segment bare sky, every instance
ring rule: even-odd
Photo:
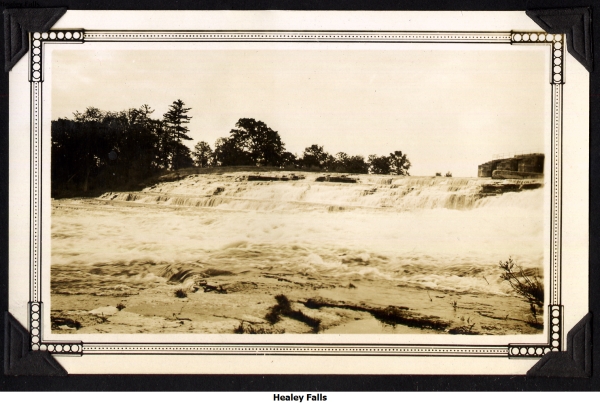
[[[117,111],[148,104],[156,110],[153,117],[160,118],[174,100],[181,99],[191,108],[190,149],[197,141],[204,140],[213,146],[216,139],[227,136],[239,118],[252,118],[263,121],[280,134],[288,150],[301,156],[303,149],[312,144],[319,144],[332,154],[342,151],[352,155],[387,154],[399,149],[407,154],[412,164],[411,175],[432,175],[436,172],[453,172],[454,176],[477,176],[477,165],[489,160],[493,154],[523,151],[543,151],[544,145],[545,102],[549,86],[545,68],[545,53],[538,51],[510,50],[505,47],[500,50],[276,50],[116,51],[66,50],[53,52],[52,103],[52,119],[71,117],[73,112],[91,106],[104,110]]]

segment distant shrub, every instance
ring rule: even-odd
[[[187,293],[182,289],[179,289],[175,291],[175,296],[178,298],[185,298],[187,297]]]
[[[445,177],[452,177],[452,174],[449,170],[445,175]]]
[[[122,303],[118,303],[120,304],[117,304],[116,308],[120,311],[125,308],[127,307]]]
[[[511,257],[505,262],[499,261],[499,266],[505,272],[500,276],[503,280],[508,281],[514,291],[520,296],[527,300],[532,306],[532,312],[536,309],[533,306],[536,305],[540,308],[542,308],[544,304],[544,292],[543,283],[539,276],[536,273],[530,274],[525,273],[522,268],[515,263]]]
[[[436,177],[439,176],[441,177],[442,176],[441,172],[436,172],[435,175]]]

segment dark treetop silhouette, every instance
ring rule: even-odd
[[[399,151],[383,156],[370,155],[367,162],[361,155],[351,156],[341,151],[334,156],[325,151],[323,146],[314,144],[306,148],[300,158],[286,150],[279,133],[261,121],[250,118],[239,119],[228,137],[220,137],[215,144],[214,151],[206,141],[198,141],[193,152],[182,142],[191,140],[188,125],[192,117],[187,114],[191,109],[178,99],[170,105],[162,120],[150,117],[154,111],[147,105],[118,112],[106,112],[90,106],[83,112],[75,112],[72,120],[64,118],[52,122],[52,187],[53,195],[93,191],[116,190],[143,185],[144,180],[166,170],[177,170],[195,165],[202,168],[213,166],[269,166],[279,168],[361,174],[380,174],[409,175],[410,162],[406,155]]]

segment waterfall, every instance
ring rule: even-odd
[[[163,183],[147,188],[140,192],[105,193],[98,199],[108,201],[188,207],[216,208],[228,210],[265,211],[320,211],[339,212],[361,210],[370,211],[381,210],[398,212],[435,209],[468,210],[508,203],[525,206],[532,203],[531,198],[541,198],[542,190],[521,190],[522,185],[534,187],[543,185],[539,181],[509,180],[500,181],[480,178],[451,178],[395,177],[376,175],[356,175],[357,183],[315,182],[319,174],[307,174],[303,180],[291,181],[244,181],[244,174],[232,175],[200,175],[190,176],[178,182]],[[498,191],[489,193],[490,187]]]
[[[52,226],[52,265],[54,286],[66,292],[87,292],[91,287],[109,296],[133,292],[146,284],[157,284],[167,281],[186,281],[193,273],[208,276],[217,269],[235,273],[253,273],[258,276],[280,274],[310,278],[338,278],[353,282],[360,279],[376,279],[433,290],[459,292],[508,293],[510,288],[502,278],[498,262],[511,257],[526,270],[543,268],[545,255],[544,189],[541,181],[505,180],[498,181],[486,178],[404,177],[376,175],[351,175],[356,182],[315,181],[324,174],[306,173],[302,180],[247,180],[244,173],[192,175],[177,182],[160,183],[137,192],[111,192],[94,199],[62,199],[53,201]]]

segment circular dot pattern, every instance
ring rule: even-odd
[[[531,346],[511,347],[509,350],[509,356],[514,357],[540,357],[550,351],[550,349],[548,346],[536,345],[529,345]]]
[[[512,36],[512,40],[515,42],[544,42],[548,43],[553,41],[553,36],[541,33],[514,33]]]
[[[527,345],[517,346],[513,345],[508,348],[509,356],[514,357],[540,357],[552,351],[561,351],[561,328],[560,324],[562,312],[562,306],[558,305],[549,305],[550,310],[549,315],[550,315],[552,324],[550,328],[549,341],[549,345]]]
[[[563,35],[556,35],[541,33],[513,33],[511,37],[512,43],[544,43],[552,45],[553,49],[553,65],[562,65],[562,45]],[[553,68],[551,73],[551,84],[563,84],[563,67],[559,68]]]
[[[32,34],[31,45],[32,48],[31,53],[32,54],[31,61],[31,73],[30,77],[31,81],[38,82],[42,81],[42,46],[45,41],[70,41],[82,39],[84,35],[80,32],[74,31],[52,31],[41,33],[37,32]],[[37,295],[37,290],[33,293]]]

